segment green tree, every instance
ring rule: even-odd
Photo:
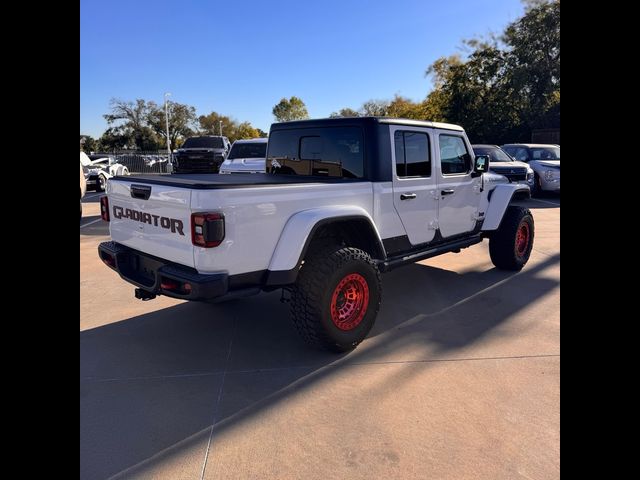
[[[423,102],[414,102],[408,98],[397,95],[395,95],[393,100],[388,104],[386,115],[390,117],[414,119],[419,120],[426,120]]]
[[[293,95],[290,99],[282,98],[280,102],[274,106],[272,112],[277,122],[281,122],[288,121],[305,119],[309,118],[308,112],[304,103],[301,99]]]
[[[510,85],[516,101],[524,105],[523,120],[530,127],[546,127],[545,123],[559,123],[560,59],[560,1],[545,2],[539,1],[528,1],[525,15],[507,27],[503,39],[509,49],[508,62],[510,77]],[[552,112],[557,111],[557,116]]]
[[[463,43],[472,50],[465,60],[457,56],[439,58],[429,68],[426,74],[433,77],[434,89],[425,100],[426,114],[433,119],[448,121],[463,125],[472,141],[495,143],[529,140],[532,128],[559,126],[560,110],[560,84],[559,1],[547,1],[529,0],[524,16],[508,25],[503,35],[498,38],[468,40]]]
[[[206,115],[202,115],[198,117],[198,120],[200,128],[199,133],[205,135],[220,135],[220,121],[222,121],[223,135],[228,136],[227,134],[230,129],[234,128],[236,122],[229,117],[225,116],[214,111]]]
[[[331,118],[348,117],[359,117],[360,113],[357,111],[350,108],[343,108],[337,112],[332,112],[329,117]]]
[[[258,129],[254,128],[249,122],[243,122],[238,124],[233,132],[233,138],[229,137],[230,141],[234,141],[240,139],[245,139],[256,138],[260,137],[260,133],[259,133]]]
[[[216,112],[211,112],[210,114],[200,116],[198,119],[200,127],[200,134],[209,135],[220,135],[220,121],[222,121],[222,133],[232,142],[239,139],[256,138],[261,136],[261,131],[255,128],[247,121],[240,123],[234,119],[228,116],[222,115]]]
[[[159,146],[159,139],[148,124],[149,115],[155,104],[142,99],[138,99],[134,102],[117,99],[111,99],[110,103],[111,113],[103,115],[112,130],[112,134],[126,138],[127,145],[133,143],[138,150],[156,150]]]
[[[97,151],[105,152],[109,152],[122,149],[127,146],[130,139],[128,136],[122,134],[114,128],[108,128],[101,136],[97,143]]]
[[[173,148],[177,147],[185,138],[193,135],[197,120],[196,111],[194,107],[188,105],[172,102],[168,102],[170,144]],[[158,105],[153,102],[149,102],[149,106],[148,123],[150,127],[158,137],[164,139],[164,146],[166,149],[166,122],[164,105]]]
[[[97,141],[92,137],[88,135],[80,135],[81,146],[83,151],[86,153],[92,152],[93,151],[97,151]]]
[[[360,109],[362,116],[388,116],[387,114],[389,107],[390,102],[385,100],[380,100],[372,99],[363,103],[362,107]]]

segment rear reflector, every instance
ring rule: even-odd
[[[100,252],[100,256],[103,262],[108,266],[113,269],[115,269],[115,258],[111,255],[105,252]]]
[[[164,277],[162,277],[160,286],[161,290],[177,293],[183,295],[187,295],[191,293],[192,289],[191,284],[187,283],[183,283]]]
[[[101,216],[102,220],[109,222],[110,220],[109,209],[108,198],[106,195],[100,197],[100,208]]]
[[[191,225],[192,241],[193,245],[206,248],[217,247],[221,243],[225,236],[225,223],[223,214],[219,213],[194,213],[191,217]]]
[[[161,284],[161,288],[167,290],[175,290],[179,288],[179,284],[177,282],[170,280],[165,280],[167,279],[163,280]]]

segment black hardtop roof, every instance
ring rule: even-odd
[[[275,123],[271,124],[271,131],[299,128],[310,128],[334,126],[371,126],[377,124],[388,124],[445,129],[459,131],[463,131],[463,128],[457,125],[437,122],[397,118],[367,116],[369,117],[345,117],[299,120]]]

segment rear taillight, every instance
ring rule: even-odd
[[[109,222],[110,221],[109,210],[108,198],[107,196],[104,196],[100,197],[100,208],[101,216],[102,220]]]
[[[207,248],[216,247],[221,243],[225,236],[225,223],[223,214],[219,213],[194,213],[191,217],[191,225],[192,241],[193,245]]]

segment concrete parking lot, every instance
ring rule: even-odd
[[[162,297],[146,302],[134,299],[133,288],[97,259],[97,244],[108,238],[108,225],[99,218],[98,193],[85,196],[84,215],[80,228],[80,348],[81,478],[254,479],[362,479],[383,478],[422,479],[559,479],[560,261],[560,197],[527,200],[536,221],[535,243],[529,264],[518,274],[496,270],[490,262],[487,241],[456,254],[448,254],[392,271],[383,277],[383,302],[377,321],[368,338],[353,353],[338,355],[310,350],[297,336],[278,292],[216,304],[190,303]]]

